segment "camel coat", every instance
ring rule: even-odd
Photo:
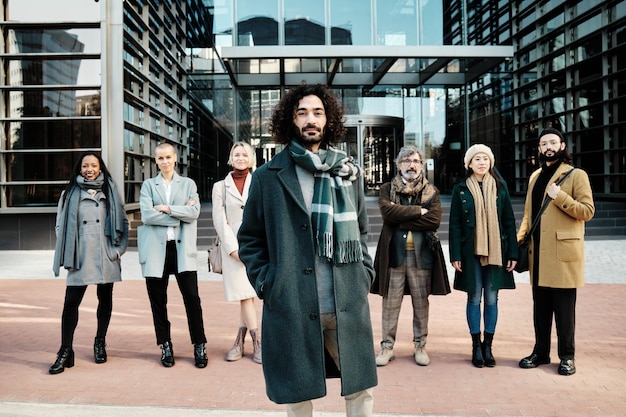
[[[327,371],[333,367],[333,361],[326,359],[315,272],[315,247],[313,238],[311,217],[306,207],[294,163],[288,147],[254,172],[239,234],[239,255],[246,266],[249,278],[263,304],[263,368],[268,398],[277,403],[294,403],[325,396]],[[369,289],[374,277],[374,271],[367,247],[367,232],[368,224],[362,185],[358,180],[349,188],[355,202],[361,242],[364,257],[362,262],[332,266],[335,296],[338,348],[341,377],[341,395],[348,395],[375,386],[377,382],[374,347],[368,300]]]
[[[168,226],[174,227],[177,254],[178,272],[197,271],[197,222],[200,212],[200,204],[196,184],[192,179],[175,174],[171,184],[171,192],[169,206],[172,214],[161,213],[153,208],[157,205],[168,204],[165,191],[163,178],[160,172],[158,175],[145,181],[142,185],[140,195],[140,202],[141,218],[143,225],[138,227],[138,254],[143,276],[148,277],[161,278],[164,272]],[[196,204],[192,206],[185,205],[191,199],[196,199]]]
[[[584,284],[584,223],[593,217],[595,210],[590,182],[587,173],[581,169],[577,169],[560,185],[561,190],[558,196],[547,207],[541,218],[539,226],[540,240],[539,248],[535,248],[532,237],[529,247],[529,268],[532,284],[534,271],[534,251],[539,250],[539,277],[538,285],[542,287],[561,288],[581,288]],[[517,236],[518,241],[522,240],[532,224],[531,214],[532,210],[532,191],[542,169],[538,169],[530,176],[523,217]],[[573,167],[563,162],[547,184],[555,183]]]
[[[232,177],[232,173],[228,173],[224,180],[215,183],[212,192],[212,217],[215,230],[221,241],[220,249],[222,256],[222,272],[225,300],[230,301],[238,301],[256,297],[255,292],[249,281],[244,264],[230,255],[232,252],[240,250],[237,238],[237,234],[242,221],[243,213],[251,182],[251,174],[247,174],[242,195],[238,190]]]

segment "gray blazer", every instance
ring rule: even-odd
[[[143,225],[138,227],[138,253],[143,277],[162,277],[164,270],[168,227],[174,227],[177,252],[178,272],[197,271],[197,220],[199,216],[201,207],[196,184],[192,179],[175,174],[171,184],[172,188],[169,205],[166,199],[164,181],[160,173],[156,177],[146,180],[142,185],[140,195],[140,202],[141,218]],[[166,214],[155,210],[154,205],[168,204],[172,214]],[[191,199],[196,199],[196,204],[192,206],[185,205]]]

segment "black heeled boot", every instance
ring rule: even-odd
[[[495,367],[496,363],[495,359],[492,353],[492,343],[494,334],[486,332],[484,334],[484,339],[482,344],[483,352],[484,365],[488,367]]]
[[[105,363],[107,360],[107,353],[105,347],[106,345],[104,337],[96,337],[94,341],[94,355],[95,363]]]
[[[195,366],[198,368],[203,368],[207,367],[208,359],[206,351],[206,345],[205,343],[202,343],[198,344],[194,344],[194,352]]]
[[[480,338],[481,334],[480,333],[476,334],[471,334],[472,338],[472,364],[476,367],[481,369],[484,365],[484,360],[482,352],[482,344]]]
[[[54,364],[50,366],[49,371],[50,374],[58,374],[63,372],[65,368],[70,368],[74,366],[74,353],[71,347],[66,347],[62,346],[57,354],[57,358]]]
[[[163,366],[168,367],[172,367],[175,363],[173,351],[173,347],[171,341],[166,341],[161,345],[162,351],[161,361]]]

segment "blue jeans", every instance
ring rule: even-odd
[[[481,310],[480,306],[482,297],[484,291],[485,304],[484,309],[484,331],[488,333],[495,333],[498,311],[497,303],[498,299],[498,290],[491,289],[491,275],[489,266],[481,266],[480,262],[478,257],[474,257],[476,282],[474,292],[468,292],[466,311],[467,321],[469,326],[470,334],[479,334],[481,331]]]

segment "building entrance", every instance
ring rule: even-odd
[[[345,125],[347,130],[345,141],[338,146],[355,158],[357,162],[364,170],[364,184],[365,194],[369,196],[378,196],[380,187],[384,183],[389,181],[395,174],[395,166],[394,159],[403,143],[404,119],[396,117],[369,115],[347,115]]]

